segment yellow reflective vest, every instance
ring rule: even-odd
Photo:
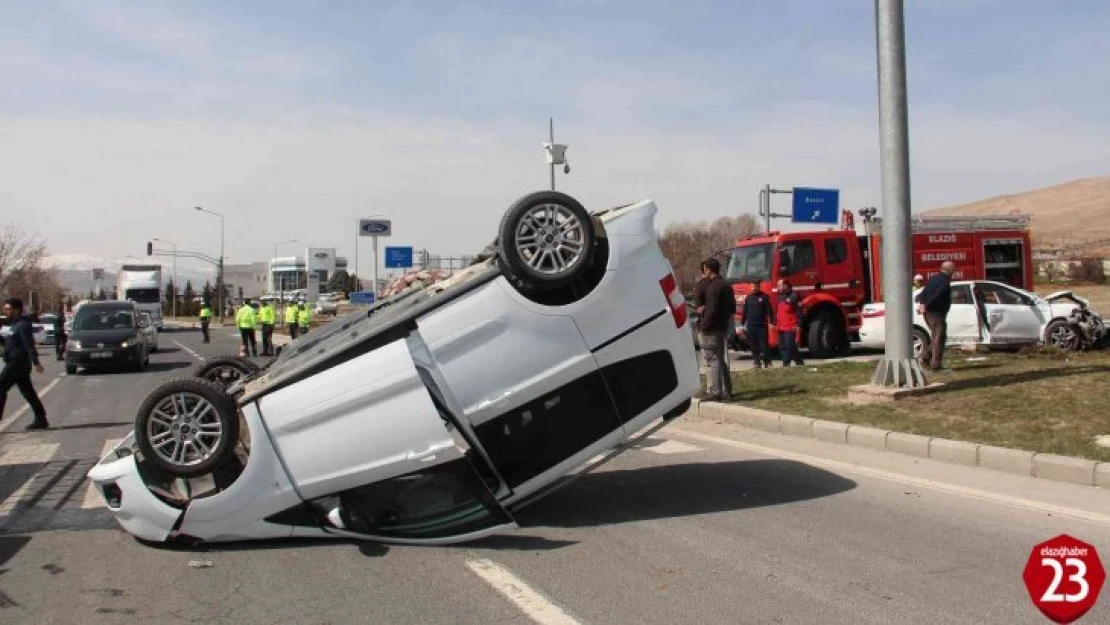
[[[211,319],[212,315],[212,311],[211,311],[210,307],[206,306],[200,310],[199,317],[202,321],[205,320]]]
[[[310,325],[311,315],[311,310],[306,306],[298,312],[298,325],[301,327],[307,327]]]
[[[248,305],[244,305],[237,311],[236,318],[237,327],[241,329],[254,329],[257,324],[256,314],[253,308]]]
[[[296,306],[292,305],[288,305],[285,309],[285,322],[291,325],[297,322],[298,312]]]
[[[270,304],[265,304],[260,307],[258,315],[260,323],[267,325],[274,325],[276,321],[276,314],[273,308]]]

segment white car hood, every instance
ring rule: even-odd
[[[1089,307],[1090,303],[1086,298],[1076,295],[1071,291],[1058,291],[1045,296],[1044,299],[1050,302],[1055,302],[1058,300],[1066,300],[1070,299],[1078,303],[1085,308]]]

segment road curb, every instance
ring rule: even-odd
[[[970,466],[1057,482],[1110,489],[1110,463],[1058,455],[999,447],[936,437],[925,436],[774,412],[740,405],[694,400],[689,411],[701,418],[721,420],[760,431],[816,440],[928,459],[964,466]]]

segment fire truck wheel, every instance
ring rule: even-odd
[[[838,324],[835,316],[827,311],[819,314],[809,327],[808,345],[813,358],[827,358],[835,355],[841,351],[844,341],[842,324]]]

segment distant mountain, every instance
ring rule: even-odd
[[[104,269],[104,278],[101,285],[109,293],[115,286],[119,266],[126,264],[142,264],[148,261],[132,259],[114,260],[82,254],[63,254],[50,256],[45,259],[47,265],[56,269],[63,285],[72,292],[83,294],[95,289],[92,269]],[[191,267],[183,267],[179,264],[177,272],[180,285],[183,289],[186,282],[191,280],[195,289],[201,289],[206,281],[213,280],[211,272],[206,273]],[[163,268],[163,280],[172,279],[172,264],[164,261],[152,260],[149,264],[161,264]]]
[[[1110,176],[1075,180],[1046,188],[990,198],[962,205],[932,209],[922,213],[922,217],[993,215],[1015,212],[1031,214],[1034,243],[1036,247],[1063,246],[1084,246],[1081,251],[1092,253],[1110,253]]]

